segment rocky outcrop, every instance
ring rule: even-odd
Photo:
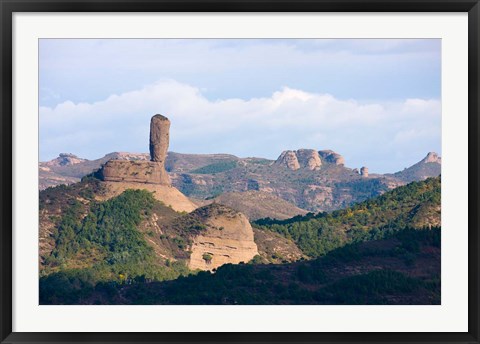
[[[424,158],[417,163],[407,168],[402,171],[397,172],[392,175],[385,175],[390,176],[405,183],[409,183],[415,181],[423,180],[429,177],[433,177],[441,175],[441,157],[437,153],[433,152],[429,152]]]
[[[195,210],[188,216],[194,216],[200,221],[205,224],[205,228],[197,235],[193,238],[193,242],[190,249],[191,253],[190,259],[188,265],[190,269],[211,270],[228,263],[235,264],[242,262],[248,263],[258,252],[257,246],[254,240],[254,232],[247,218],[241,213],[235,211],[228,207],[214,203]]]
[[[170,185],[170,180],[167,173],[161,164],[156,162],[146,161],[113,160],[109,160],[101,169],[101,178],[103,181],[124,182],[131,182],[144,183],[157,184]]]
[[[150,150],[150,161],[136,160],[110,160],[104,164],[98,173],[99,177],[104,181],[119,182],[129,182],[153,184],[171,185],[170,180],[164,166],[169,143],[169,135],[170,121],[164,116],[158,114],[152,117],[150,125],[150,140],[149,144]]]
[[[318,152],[320,156],[325,162],[334,164],[339,165],[345,165],[345,161],[343,157],[339,154],[331,150],[322,150]]]
[[[273,165],[278,165],[285,166],[291,170],[296,170],[303,168],[310,170],[319,170],[322,165],[322,161],[329,164],[341,165],[345,165],[345,160],[341,155],[331,150],[316,151],[312,149],[300,149],[298,150],[291,150],[283,151]]]
[[[286,151],[283,151],[279,157],[277,159],[274,164],[284,166],[290,169],[291,170],[297,170],[301,167],[300,166],[298,159],[295,153],[295,151],[291,151],[290,150]]]
[[[312,149],[300,149],[295,151],[290,150],[284,151],[281,154],[274,163],[276,165],[281,165],[285,166],[291,170],[297,170],[301,168],[305,168],[309,170],[318,170],[322,167],[322,162],[330,164],[340,165],[345,166],[345,161],[343,156],[331,150],[326,150],[316,151]]]
[[[300,165],[305,168],[309,170],[319,170],[322,164],[320,157],[317,151],[312,149],[300,149],[296,151],[296,155]]]
[[[60,153],[58,157],[50,161],[43,163],[44,166],[52,167],[63,166],[68,166],[78,164],[83,162],[87,160],[85,159],[80,158],[73,154],[69,153]]]
[[[322,163],[318,152],[312,149],[300,149],[296,151],[287,150],[281,153],[281,154],[275,162],[274,165],[281,165],[285,166],[291,170],[297,170],[301,168],[305,168],[309,170],[317,170],[321,168]]]
[[[368,167],[365,167],[365,166],[361,168],[360,171],[361,176],[366,177],[368,177],[369,174]]]
[[[149,145],[150,153],[150,157],[152,162],[157,162],[161,164],[163,169],[167,154],[169,143],[169,137],[170,121],[164,116],[157,114],[151,118],[150,129],[150,141]]]
[[[135,182],[107,182],[109,181],[101,183],[104,187],[101,195],[96,195],[96,200],[103,201],[119,195],[129,189],[135,189],[146,190],[152,193],[153,197],[176,211],[181,212],[183,211],[188,212],[195,210],[198,206],[176,188],[170,185],[154,184],[146,184]]]
[[[421,162],[426,163],[437,163],[441,164],[441,158],[437,153],[433,152],[429,152],[427,155]]]

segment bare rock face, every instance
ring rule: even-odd
[[[296,151],[296,154],[299,164],[303,167],[309,170],[319,170],[322,164],[320,157],[317,151],[312,149],[300,149]]]
[[[166,159],[169,143],[169,137],[170,121],[164,116],[157,114],[151,118],[150,129],[150,145],[149,143],[151,161],[161,163],[163,168]]]
[[[277,165],[283,165],[290,169],[291,170],[298,170],[300,167],[300,165],[294,150],[293,151],[288,150],[281,153],[281,154],[275,162],[274,164]]]
[[[154,198],[162,202],[177,212],[190,212],[199,207],[195,204],[177,189],[173,186],[161,184],[130,182],[107,181],[103,182],[104,188],[102,195],[97,196],[96,199],[100,201],[104,201],[121,194],[126,190],[131,189],[147,190],[153,194]]]
[[[63,166],[68,166],[78,164],[83,162],[87,160],[85,159],[80,158],[73,154],[69,153],[60,153],[58,157],[50,161],[43,163],[44,166],[52,167]]]
[[[368,177],[369,174],[368,167],[365,167],[365,166],[361,168],[360,171],[361,176],[366,177]]]
[[[297,170],[301,168],[305,168],[309,170],[317,170],[321,168],[322,163],[318,152],[312,149],[301,149],[294,151],[289,150],[282,152],[282,153],[275,162],[276,165],[281,165],[285,166],[291,170]]]
[[[325,162],[332,163],[338,165],[345,165],[345,162],[344,157],[337,153],[331,150],[323,150],[318,152],[320,156]]]
[[[236,264],[243,262],[248,263],[258,252],[257,246],[254,240],[254,232],[247,218],[241,213],[235,211],[228,207],[214,203],[209,205],[199,208],[191,214],[205,224],[206,228],[193,238],[190,260],[188,265],[190,269],[211,270],[227,263]]]
[[[170,185],[170,179],[162,164],[157,162],[145,161],[109,160],[102,168],[100,172],[102,181],[127,182],[154,184]]]
[[[429,152],[426,157],[421,161],[424,163],[437,163],[441,164],[441,158],[437,153],[433,152]]]
[[[169,143],[169,135],[170,121],[165,117],[158,114],[152,117],[150,125],[150,161],[136,160],[111,160],[103,165],[99,172],[100,177],[103,181],[124,182],[170,185],[170,179],[164,167]]]

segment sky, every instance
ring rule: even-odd
[[[282,151],[308,148],[320,150],[331,149],[343,155],[349,168],[367,166],[372,173],[395,172],[416,163],[432,150],[441,154],[441,40],[433,39],[145,39],[41,39],[39,43],[39,97],[40,161],[54,159],[60,153],[72,153],[87,159],[97,159],[113,151],[148,152],[149,124],[151,116],[160,112],[171,120],[170,151],[182,153],[228,153],[243,157],[260,157],[276,159]]]

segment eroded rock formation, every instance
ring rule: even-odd
[[[310,170],[319,170],[321,167],[323,162],[329,164],[342,165],[346,164],[344,158],[339,154],[331,150],[326,150],[318,151],[311,149],[301,149],[297,150],[291,150],[283,151],[274,164],[277,165],[282,165],[292,170],[296,170],[303,168]]]
[[[366,177],[368,177],[369,174],[368,167],[365,167],[365,166],[361,168],[360,171],[361,176]]]
[[[283,165],[292,170],[297,170],[301,168],[305,168],[309,170],[317,170],[321,168],[322,163],[318,152],[312,149],[300,149],[296,151],[287,150],[282,153],[275,162],[276,165]]]
[[[429,152],[426,157],[421,161],[424,163],[437,163],[441,164],[441,158],[437,153],[433,152]]]
[[[103,181],[147,183],[155,184],[170,185],[170,180],[166,171],[161,163],[146,161],[110,160],[102,167],[101,173],[101,177]]]
[[[191,254],[189,264],[189,269],[211,270],[227,263],[237,264],[241,262],[248,263],[258,252],[257,246],[254,240],[254,232],[247,218],[241,213],[235,211],[228,207],[214,203],[196,210],[191,215],[198,217],[207,227],[198,235],[194,237],[191,249]]]
[[[150,161],[130,160],[132,161],[120,160],[111,160],[104,164],[99,172],[100,177],[103,181],[124,182],[147,183],[154,184],[171,185],[170,180],[164,166],[169,144],[169,135],[170,121],[164,116],[158,114],[152,117],[150,125],[150,139],[149,143],[150,153]]]
[[[309,170],[319,170],[322,164],[320,157],[317,151],[312,149],[300,149],[296,151],[296,155],[300,165],[305,168]]]
[[[331,150],[322,150],[318,152],[320,156],[324,161],[328,163],[332,163],[338,165],[345,165],[345,162],[344,157],[337,153]]]
[[[291,151],[289,150],[287,151],[283,151],[274,164],[277,165],[283,165],[292,170],[297,170],[301,167],[300,166],[299,162],[295,153],[295,151]]]
[[[149,141],[150,157],[152,162],[159,162],[163,168],[167,154],[169,143],[169,137],[170,121],[164,116],[157,114],[151,118],[150,129],[150,143]]]

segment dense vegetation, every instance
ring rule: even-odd
[[[154,199],[151,193],[141,190],[128,190],[118,196],[103,202],[97,202],[93,194],[101,194],[102,190],[97,181],[89,177],[77,184],[48,189],[40,194],[41,216],[50,216],[56,221],[53,233],[54,247],[50,254],[43,257],[40,279],[40,304],[438,304],[440,300],[440,233],[439,222],[441,178],[433,178],[398,188],[349,208],[328,213],[311,213],[282,221],[269,219],[258,220],[254,225],[267,233],[276,233],[294,241],[305,254],[316,259],[285,264],[258,264],[263,261],[258,255],[250,264],[224,265],[213,274],[209,272],[192,273],[182,262],[188,255],[189,234],[197,234],[206,228],[201,218],[214,215],[218,207],[202,208],[190,214],[179,214]],[[162,219],[162,232],[155,234],[145,224],[153,212]],[[146,240],[159,242],[177,261],[160,258]]]
[[[304,216],[297,216],[291,219],[285,220],[260,219],[253,223],[260,229],[274,231],[294,241],[305,254],[312,257],[317,257],[323,255],[332,250],[348,243],[382,238],[386,233],[411,226],[420,228],[428,224],[425,220],[431,218],[435,220],[440,218],[439,213],[441,194],[441,185],[440,176],[420,182],[414,182],[402,187],[399,187],[380,196],[354,205],[348,208],[327,213],[323,212],[316,214],[310,213]],[[420,219],[417,215],[420,211],[422,215]]]
[[[309,261],[278,265],[228,264],[218,268],[215,273],[203,272],[171,281],[155,282],[135,281],[131,284],[99,284],[94,287],[80,288],[63,275],[55,274],[41,284],[44,304],[53,301],[64,303],[91,303],[98,302],[114,304],[307,304],[440,304],[440,228],[428,230],[405,229],[390,235],[383,239],[369,242],[351,244],[333,251],[324,257]],[[65,282],[71,289],[63,288]],[[77,277],[77,284],[83,282]]]
[[[55,242],[55,247],[50,256],[45,258],[40,284],[43,296],[49,295],[48,288],[55,287],[55,294],[66,292],[70,289],[84,293],[102,282],[129,283],[133,280],[155,280],[160,281],[174,278],[189,272],[183,263],[172,263],[159,261],[152,249],[147,243],[143,235],[137,228],[141,221],[150,215],[152,208],[156,203],[151,193],[143,190],[128,190],[120,195],[104,202],[91,202],[89,209],[85,213],[85,208],[79,200],[71,200],[59,220],[53,235]]]
[[[356,203],[378,196],[388,190],[387,186],[379,179],[362,179],[364,178],[355,180],[338,182],[335,185],[334,194],[334,198],[340,198],[345,189],[354,197]],[[351,204],[344,203],[344,207],[345,207]]]

